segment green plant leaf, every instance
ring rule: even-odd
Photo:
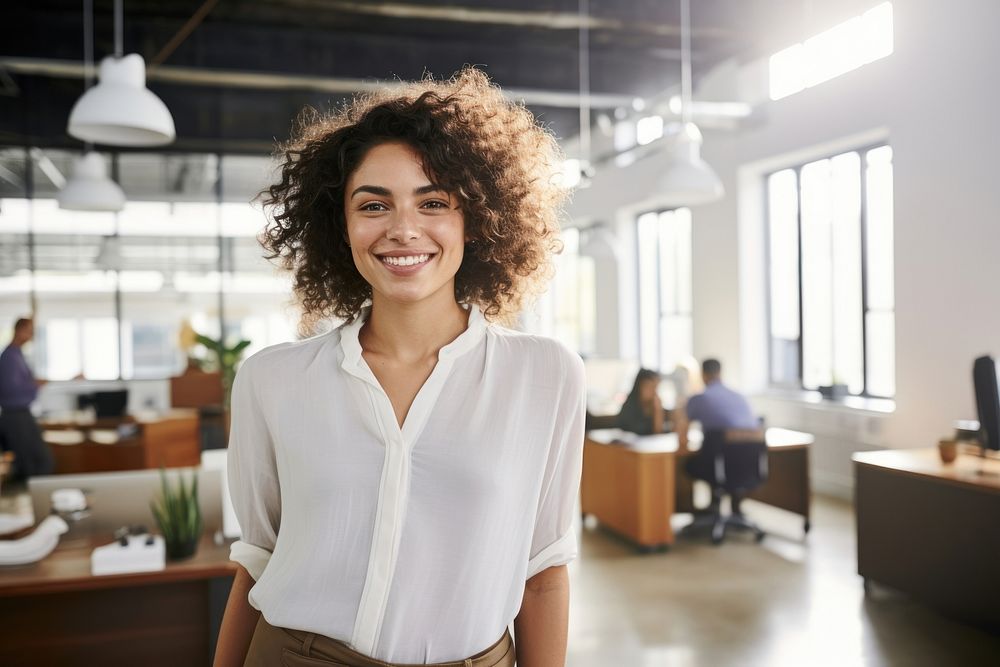
[[[230,351],[238,359],[239,355],[251,344],[250,340],[243,339],[234,346]]]
[[[175,485],[169,482],[165,469],[161,468],[161,496],[149,505],[166,541],[173,543],[185,542],[198,539],[201,535],[203,525],[198,498],[198,474],[194,470],[186,480],[182,473],[177,473]]]

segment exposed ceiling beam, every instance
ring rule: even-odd
[[[557,30],[577,30],[583,27],[593,30],[617,31],[664,36],[680,36],[680,25],[648,22],[637,23],[624,21],[619,19],[590,16],[582,17],[578,12],[521,11],[463,7],[444,5],[419,5],[400,3],[375,3],[346,0],[285,0],[286,4],[297,7],[337,11],[402,19],[413,19],[433,21],[447,21],[476,24],[489,24],[522,27],[533,27]],[[712,27],[700,27],[691,30],[692,36],[720,39],[731,39],[737,35],[731,29]]]
[[[213,8],[217,4],[218,0],[206,0],[191,17],[171,39],[150,61],[150,67],[155,67],[162,64],[204,19]]]
[[[401,81],[385,81],[332,77],[321,77],[278,73],[252,72],[162,65],[146,72],[149,80],[167,83],[228,88],[245,88],[275,90],[302,90],[346,94],[374,91],[385,87],[403,85]],[[75,61],[8,57],[0,57],[0,69],[20,74],[64,78],[83,78],[85,64]],[[511,99],[535,106],[575,108],[581,103],[578,92],[507,88],[503,91]],[[622,94],[590,93],[589,98],[590,105],[595,108],[613,108],[631,105],[636,97]]]

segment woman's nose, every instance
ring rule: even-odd
[[[399,242],[411,241],[419,238],[421,234],[418,220],[416,214],[408,210],[400,209],[392,217],[389,227],[386,234],[387,238]]]

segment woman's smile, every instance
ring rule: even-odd
[[[421,269],[429,264],[437,254],[435,253],[422,253],[418,254],[388,255],[378,256],[387,269],[396,275],[406,276],[415,274]]]

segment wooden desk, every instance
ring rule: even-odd
[[[953,464],[942,464],[935,448],[857,453],[854,457],[857,528],[858,572],[864,579],[865,589],[868,593],[872,581],[897,589],[955,616],[995,630],[1000,629],[1000,462],[963,453]]]
[[[98,576],[90,575],[90,555],[92,548],[111,541],[106,537],[84,547],[59,548],[39,563],[23,566],[0,566],[0,625],[3,629],[0,656],[1,665],[140,664],[145,666],[210,665],[223,610],[237,565],[228,560],[229,544],[218,546],[206,537],[193,558],[168,565],[162,572]]]
[[[655,549],[674,543],[675,537],[669,519],[676,512],[690,512],[694,510],[692,495],[693,485],[681,466],[700,442],[700,433],[691,432],[691,452],[678,452],[677,434],[664,434],[642,438],[634,444],[604,444],[587,437],[585,441],[581,493],[582,514],[595,516],[602,524],[645,549]],[[804,519],[804,530],[809,531],[809,498],[808,446],[814,441],[810,434],[778,428],[768,428],[766,434],[769,450],[769,480],[748,497],[800,514]]]
[[[47,437],[55,463],[55,474],[70,474],[170,467],[198,466],[201,451],[197,410],[184,409],[157,415],[83,421],[68,419],[39,421],[43,431],[54,432]],[[95,440],[101,432],[113,433],[120,425],[135,425],[137,432],[110,445]],[[79,431],[81,443],[73,444],[59,444],[58,436]]]

